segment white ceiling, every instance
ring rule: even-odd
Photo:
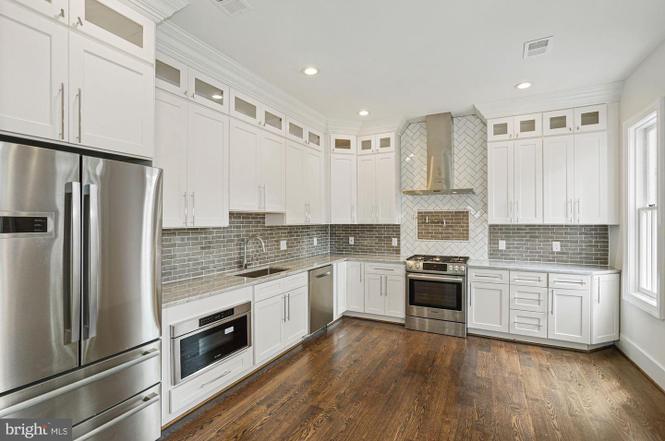
[[[440,111],[469,112],[474,104],[607,83],[624,79],[639,62],[665,38],[665,1],[661,0],[402,0],[248,0],[253,8],[240,15],[229,16],[210,0],[192,0],[190,4],[169,20],[237,61],[255,73],[333,120],[388,120],[394,118],[409,118]],[[529,60],[522,60],[522,42],[554,34],[552,52],[545,56]],[[316,65],[320,70],[319,76],[307,78],[299,72],[305,65]],[[535,84],[527,91],[518,91],[513,86],[524,79]],[[360,108],[369,108],[370,116],[363,119],[356,114]]]

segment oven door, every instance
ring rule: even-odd
[[[209,325],[186,334],[172,339],[172,352],[174,368],[174,385],[192,377],[213,366],[237,352],[250,346],[250,315],[247,313],[242,315],[230,317],[229,319]]]
[[[425,274],[407,273],[407,315],[428,318],[459,322],[463,324],[466,320],[465,304],[466,300],[465,277]]]

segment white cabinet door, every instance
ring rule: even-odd
[[[188,178],[190,225],[198,227],[223,227],[229,225],[228,195],[228,173],[229,167],[228,152],[229,118],[220,112],[192,103],[189,107]]]
[[[370,154],[375,152],[375,136],[363,136],[357,138],[357,145],[358,155],[365,154]]]
[[[574,139],[572,135],[543,138],[543,219],[545,224],[566,224],[573,223],[573,169],[572,160],[574,144]]]
[[[502,332],[509,332],[509,285],[505,284],[498,284],[471,282],[469,296],[469,316],[468,327],[471,328],[488,330]]]
[[[558,135],[565,135],[573,132],[574,122],[573,109],[565,109],[563,110],[547,112],[543,114],[543,133],[545,136]]]
[[[620,276],[616,273],[607,275],[595,276],[593,280],[591,305],[592,313],[592,325],[591,344],[596,344],[617,341],[619,338],[619,316],[620,294]]]
[[[330,205],[331,217],[331,223],[336,224],[351,224],[355,222],[356,179],[356,158],[351,155],[331,155],[331,166],[330,189],[331,207]]]
[[[395,133],[383,133],[385,134],[375,135],[375,148],[377,152],[382,153],[395,152]]]
[[[514,219],[516,223],[527,224],[537,224],[543,222],[543,190],[542,186],[543,180],[542,139],[515,140],[513,148],[514,164],[514,193],[513,197],[514,203]]]
[[[600,105],[588,106],[574,109],[575,127],[575,132],[580,132],[601,131],[607,129],[607,104],[602,104]]]
[[[157,90],[156,94],[155,125],[156,125],[154,166],[163,169],[163,228],[179,228],[186,227],[189,217],[188,207],[189,201],[187,186],[188,125],[188,101],[165,91]]]
[[[70,139],[78,143],[137,156],[152,158],[154,151],[154,70],[151,65],[101,43],[75,33],[70,33]]]
[[[173,93],[180,97],[186,97],[188,100],[190,96],[189,87],[189,77],[190,69],[183,63],[173,58],[162,54],[157,54],[155,62],[155,81],[156,87]]]
[[[259,209],[259,196],[262,190],[259,186],[259,163],[260,131],[257,127],[231,118],[230,133],[230,161],[231,166],[229,174],[230,190],[230,209],[240,211],[254,211]]]
[[[513,142],[495,142],[488,144],[488,222],[491,224],[509,224],[513,222],[513,190],[514,186],[513,171],[514,166],[513,155]]]
[[[0,6],[0,129],[18,133],[62,140],[68,140],[67,114],[69,89],[68,85],[67,46],[68,31],[66,27],[9,1],[3,1]],[[43,0],[39,5],[49,3]],[[30,0],[32,4],[39,0]]]
[[[334,320],[338,319],[347,309],[347,262],[339,262],[334,265],[334,274],[335,280],[334,287],[335,291],[334,314]]]
[[[306,130],[304,124],[288,118],[287,117],[286,132],[287,137],[293,140],[304,144],[306,140]]]
[[[347,309],[350,311],[361,312],[365,312],[365,297],[364,272],[363,274],[364,269],[362,263],[358,262],[347,262],[347,276],[346,281],[347,303]]]
[[[356,154],[356,137],[351,135],[340,135],[335,134],[331,135],[330,134],[331,150],[332,153],[339,153]]]
[[[272,132],[283,136],[285,132],[286,120],[285,116],[281,113],[263,105],[260,109],[261,117],[261,124],[263,128]]]
[[[302,338],[308,334],[308,288],[305,286],[285,294],[286,298],[286,319],[283,325],[283,343],[284,347],[289,347],[299,342]]]
[[[586,290],[558,289],[550,289],[549,298],[548,338],[557,340],[588,344],[590,343],[590,302],[589,300],[590,292]]]
[[[253,341],[255,362],[258,364],[269,359],[280,352],[283,347],[282,340],[282,329],[286,314],[286,299],[282,294],[274,297],[255,303],[254,310],[254,335]]]
[[[574,199],[575,223],[582,224],[601,224],[606,222],[607,202],[607,184],[606,180],[607,172],[607,134],[603,132],[594,132],[575,135],[573,159],[574,167]]]
[[[359,156],[357,159],[357,172],[358,176],[357,185],[357,222],[363,224],[375,223],[377,218],[376,215],[376,163],[374,154],[366,156]]]
[[[43,14],[52,19],[55,18],[65,25],[69,24],[67,20],[69,13],[68,0],[17,0],[18,2],[27,6]]]
[[[323,191],[323,183],[322,179],[323,173],[323,155],[321,151],[308,148],[304,148],[303,152],[304,156],[304,168],[302,172],[304,178],[305,206],[306,213],[305,218],[306,223],[322,224],[324,220]]]
[[[387,275],[384,278],[385,313],[385,315],[400,318],[405,318],[405,280],[403,276]]]
[[[287,141],[286,150],[286,174],[285,178],[286,184],[286,224],[301,224],[305,223],[305,195],[304,180],[303,176],[304,172],[304,147],[297,143],[292,141]]]
[[[384,276],[379,274],[365,273],[365,312],[370,314],[385,315],[384,281]]]
[[[397,193],[396,178],[395,157],[393,153],[375,155],[375,166],[376,178],[375,188],[377,223],[388,224],[392,224],[399,223],[397,216]]]
[[[260,116],[259,102],[234,90],[231,91],[230,114],[235,117],[240,119],[254,126],[259,126],[261,114]]]
[[[506,118],[500,118],[489,120],[487,125],[488,129],[487,137],[489,142],[496,141],[504,141],[512,139],[514,133],[513,128],[513,124],[514,120],[511,116]]]
[[[190,68],[188,77],[189,85],[187,89],[193,101],[197,103],[208,107],[216,111],[227,113],[229,112],[230,91],[229,86]]]
[[[538,113],[533,114],[523,115],[514,117],[514,126],[515,138],[521,139],[524,138],[533,138],[542,136],[542,114]]]
[[[322,134],[312,129],[307,128],[307,133],[306,144],[310,147],[319,150],[323,149],[323,139]]]
[[[262,185],[261,192],[260,208],[269,212],[281,212],[285,211],[285,173],[286,149],[286,142],[281,136],[275,135],[265,131],[261,131],[260,138],[260,170],[259,175],[260,185]]]

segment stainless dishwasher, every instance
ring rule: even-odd
[[[313,333],[329,324],[333,321],[333,268],[330,264],[329,266],[324,267],[309,271],[309,334]]]

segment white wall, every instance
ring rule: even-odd
[[[620,348],[662,387],[665,388],[665,320],[659,320],[629,303],[622,301]],[[665,96],[665,41],[649,57],[644,60],[628,78],[625,83],[620,107],[622,124],[628,119],[643,111],[660,97]],[[617,265],[621,265],[622,252],[619,244],[615,254]],[[620,239],[620,234],[616,234],[615,239]],[[622,206],[626,200],[622,196]],[[622,157],[625,148],[622,144]],[[622,171],[622,189],[624,188]],[[623,160],[619,163],[623,166]]]

